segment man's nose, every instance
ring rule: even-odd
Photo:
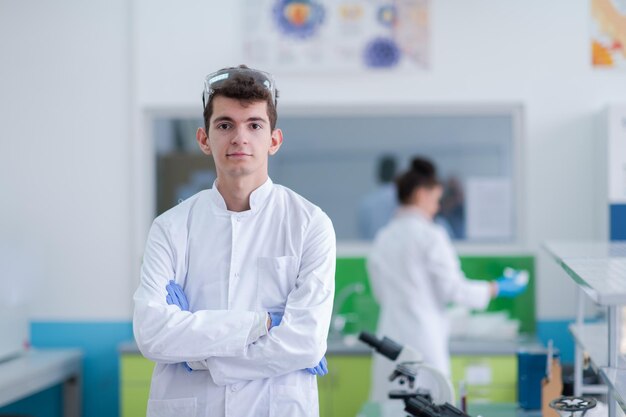
[[[246,134],[245,127],[236,127],[238,128],[234,129],[233,135],[231,139],[231,143],[235,144],[240,143],[247,143],[248,139]]]

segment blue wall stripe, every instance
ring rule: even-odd
[[[122,322],[31,322],[31,343],[34,348],[81,348],[84,354],[83,367],[83,417],[119,417],[119,365],[117,348],[120,343],[133,339],[132,324],[129,320]],[[55,387],[0,409],[0,415],[9,413],[35,417],[61,417],[60,387]]]
[[[626,240],[626,204],[610,204],[610,240]]]
[[[561,356],[561,363],[566,364],[574,364],[574,340],[567,327],[576,320],[571,320],[560,320],[550,321],[546,320],[537,322],[537,336],[543,345],[547,347],[549,339],[553,341],[553,346],[559,349]]]

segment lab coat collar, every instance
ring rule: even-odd
[[[250,210],[237,213],[239,215],[250,215],[255,213],[261,209],[266,203],[273,188],[273,183],[269,176],[266,182],[252,192],[250,196]],[[234,214],[236,213],[228,210],[224,199],[218,190],[216,185],[216,181],[214,181],[213,185],[209,192],[211,204],[216,214]]]
[[[396,216],[400,218],[409,217],[417,217],[425,221],[432,222],[433,220],[428,217],[421,209],[415,206],[409,205],[403,205],[398,208]]]

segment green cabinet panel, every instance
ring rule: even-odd
[[[330,371],[328,375],[318,378],[318,383],[321,417],[332,417],[355,416],[369,396],[371,367],[371,356],[364,356],[327,355],[327,360]],[[146,416],[146,411],[150,384],[154,363],[138,354],[122,354],[120,358],[120,379],[121,417],[129,417]]]
[[[343,417],[356,416],[368,399],[371,382],[371,355],[339,355],[327,354],[329,374],[318,378],[320,417]],[[516,403],[517,359],[514,355],[492,356],[452,356],[453,386],[457,389],[461,380],[466,382],[468,403]],[[146,412],[150,384],[154,363],[138,354],[125,353],[120,356],[120,381],[121,417],[130,417],[145,416]]]
[[[120,376],[123,381],[135,381],[144,382],[146,381],[150,382],[155,363],[138,354],[123,354],[121,357]]]
[[[137,417],[146,416],[147,408],[147,403],[149,395],[150,384],[149,380],[147,383],[134,385],[128,383],[121,387],[121,417]]]
[[[120,417],[132,417],[145,416],[146,414],[151,379],[154,366],[154,362],[150,361],[139,354],[125,353],[120,356]]]
[[[454,388],[458,391],[460,380],[465,382],[468,403],[516,403],[517,365],[517,359],[515,355],[490,356],[461,356],[452,356],[452,377]]]
[[[320,417],[347,417],[356,416],[363,405],[368,400],[371,381],[371,356],[358,356],[327,355],[329,372],[326,376],[318,378]]]
[[[512,319],[518,319],[520,323],[520,333],[534,334],[536,330],[535,317],[535,274],[534,257],[527,255],[502,255],[474,256],[462,255],[460,259],[461,267],[466,276],[472,279],[483,280],[491,280],[500,277],[505,267],[511,267],[517,269],[526,269],[529,273],[529,279],[528,288],[518,297],[510,299],[498,298],[491,301],[487,311],[506,311]],[[365,287],[365,294],[351,294],[340,307],[338,312],[348,319],[343,334],[357,334],[363,330],[375,332],[379,311],[379,307],[372,295],[364,257],[337,257],[335,281],[336,285],[336,295],[340,293],[343,288],[355,283],[362,283]]]
[[[522,294],[514,298],[497,298],[492,300],[488,306],[487,311],[507,311],[510,317],[520,321],[520,332],[527,334],[535,334],[536,330],[535,309],[535,277],[534,256],[497,256],[460,256],[461,267],[465,275],[473,279],[482,280],[491,280],[500,277],[505,267],[510,267],[516,269],[523,269],[529,271],[529,279],[528,286]]]

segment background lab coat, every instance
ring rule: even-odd
[[[490,285],[486,282],[468,280],[461,271],[458,258],[444,229],[427,218],[416,208],[402,207],[394,218],[377,236],[367,263],[367,267],[374,295],[380,305],[380,313],[377,331],[378,336],[386,336],[421,353],[425,362],[450,376],[450,364],[448,343],[449,333],[449,324],[446,314],[446,305],[451,302],[478,309],[486,308],[490,299]],[[387,379],[395,367],[394,362],[376,353],[373,357],[373,375],[372,400],[386,401],[391,387]]]
[[[253,192],[250,199],[251,210],[237,213],[228,211],[223,199],[215,187],[199,193],[160,216],[153,223],[146,247],[140,285],[135,294],[134,332],[139,348],[146,357],[157,362],[153,375],[147,416],[187,417],[214,416],[318,416],[317,378],[303,369],[318,364],[325,352],[334,292],[335,236],[330,220],[320,209],[286,188],[274,184],[269,180]],[[260,313],[284,310],[282,324],[247,347],[246,340]],[[183,312],[178,307],[166,305],[166,282],[173,278],[182,286],[189,300],[191,312]],[[209,371],[187,372],[182,365],[183,361],[204,361]]]

